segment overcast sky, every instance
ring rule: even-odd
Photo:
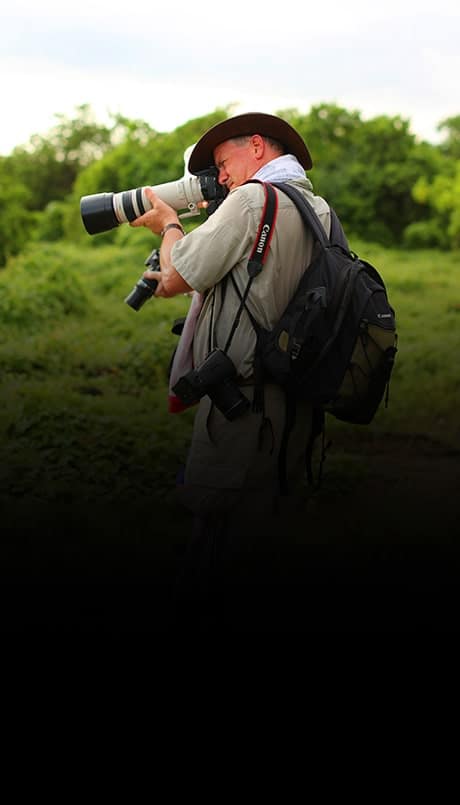
[[[243,0],[146,1],[80,0],[67,10],[62,0],[15,0],[0,11],[1,73],[1,99],[0,154],[8,154],[14,146],[25,143],[33,133],[45,134],[56,122],[55,114],[73,115],[77,105],[90,103],[99,122],[107,122],[110,112],[145,120],[158,131],[168,131],[194,117],[213,111],[216,107],[235,103],[235,113],[246,111],[270,112],[293,106],[305,114],[313,104],[325,102],[360,111],[364,119],[380,114],[398,115],[410,121],[413,133],[435,142],[440,138],[435,129],[441,120],[460,113],[460,5],[457,0],[385,0],[381,3],[361,0],[281,0],[253,3]]]

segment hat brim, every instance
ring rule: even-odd
[[[286,153],[293,154],[306,171],[312,167],[312,160],[306,144],[292,126],[280,118],[272,115],[261,113],[246,113],[228,119],[211,127],[197,142],[190,156],[188,170],[194,175],[214,165],[214,149],[224,141],[236,137],[257,134],[275,139],[283,145]]]

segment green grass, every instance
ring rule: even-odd
[[[154,244],[143,235],[121,245],[77,247],[63,243],[39,246],[14,260],[0,273],[0,368],[1,372],[0,441],[0,501],[4,507],[6,522],[12,525],[42,517],[47,523],[59,510],[71,511],[75,528],[83,521],[85,511],[98,505],[113,513],[106,530],[111,536],[121,513],[142,509],[167,532],[180,527],[180,516],[175,512],[172,494],[177,470],[184,461],[194,412],[171,416],[166,405],[168,364],[177,339],[170,331],[175,318],[186,314],[190,300],[185,295],[172,300],[151,299],[136,313],[123,301],[143,272],[143,261]],[[386,281],[389,296],[397,315],[399,350],[391,383],[389,408],[382,407],[365,433],[384,438],[386,434],[424,434],[451,447],[460,448],[460,371],[460,277],[458,253],[396,251],[362,243],[352,243],[355,252],[375,265]],[[340,444],[340,433],[358,454],[363,430],[331,420],[328,427]],[[350,460],[339,450],[331,476],[338,489],[349,481]],[[350,461],[358,478],[361,471],[354,458]]]
[[[170,331],[174,318],[185,314],[190,300],[183,296],[164,304],[162,300],[149,300],[138,313],[123,302],[140,276],[147,251],[138,248],[122,249],[110,246],[80,250],[61,244],[48,246],[16,259],[0,276],[1,311],[0,340],[1,399],[0,414],[1,446],[0,499],[11,522],[27,521],[47,504],[89,508],[99,505],[119,511],[150,497],[152,507],[167,504],[179,464],[183,461],[191,421],[190,412],[172,422],[166,406],[167,373],[171,354],[178,340]]]

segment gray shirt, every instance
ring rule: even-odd
[[[199,366],[211,349],[224,346],[234,321],[240,301],[231,281],[226,283],[224,305],[222,279],[231,269],[240,294],[244,292],[248,279],[247,262],[257,234],[265,199],[263,189],[259,184],[246,184],[232,190],[224,201],[208,220],[174,245],[171,254],[172,264],[190,286],[206,296],[196,325],[193,348],[194,365]],[[313,240],[294,205],[286,195],[278,191],[279,203],[277,220],[266,261],[261,272],[253,281],[246,305],[257,322],[264,328],[271,328],[280,317],[295,291],[304,270],[311,260]],[[244,311],[228,352],[241,378],[249,378],[252,374],[256,334],[248,316]],[[330,216],[328,204],[320,197],[313,194],[309,180],[297,179],[290,182],[303,192],[314,208],[328,235],[330,228]]]

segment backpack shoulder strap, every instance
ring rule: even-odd
[[[349,252],[350,248],[346,237],[340,221],[334,209],[330,207],[331,222],[330,241],[332,244],[340,246]]]
[[[288,196],[298,209],[305,223],[313,233],[316,239],[324,246],[330,245],[329,240],[319,218],[313,208],[298,189],[293,186],[286,183],[279,183],[273,182],[272,185],[280,190]]]
[[[324,246],[334,245],[338,245],[349,251],[349,246],[341,224],[339,219],[333,208],[329,206],[331,218],[331,227],[329,239],[327,236],[323,226],[318,216],[313,207],[299,190],[292,185],[282,182],[273,182],[272,185],[286,194],[297,207],[305,223],[313,233],[314,237]]]

